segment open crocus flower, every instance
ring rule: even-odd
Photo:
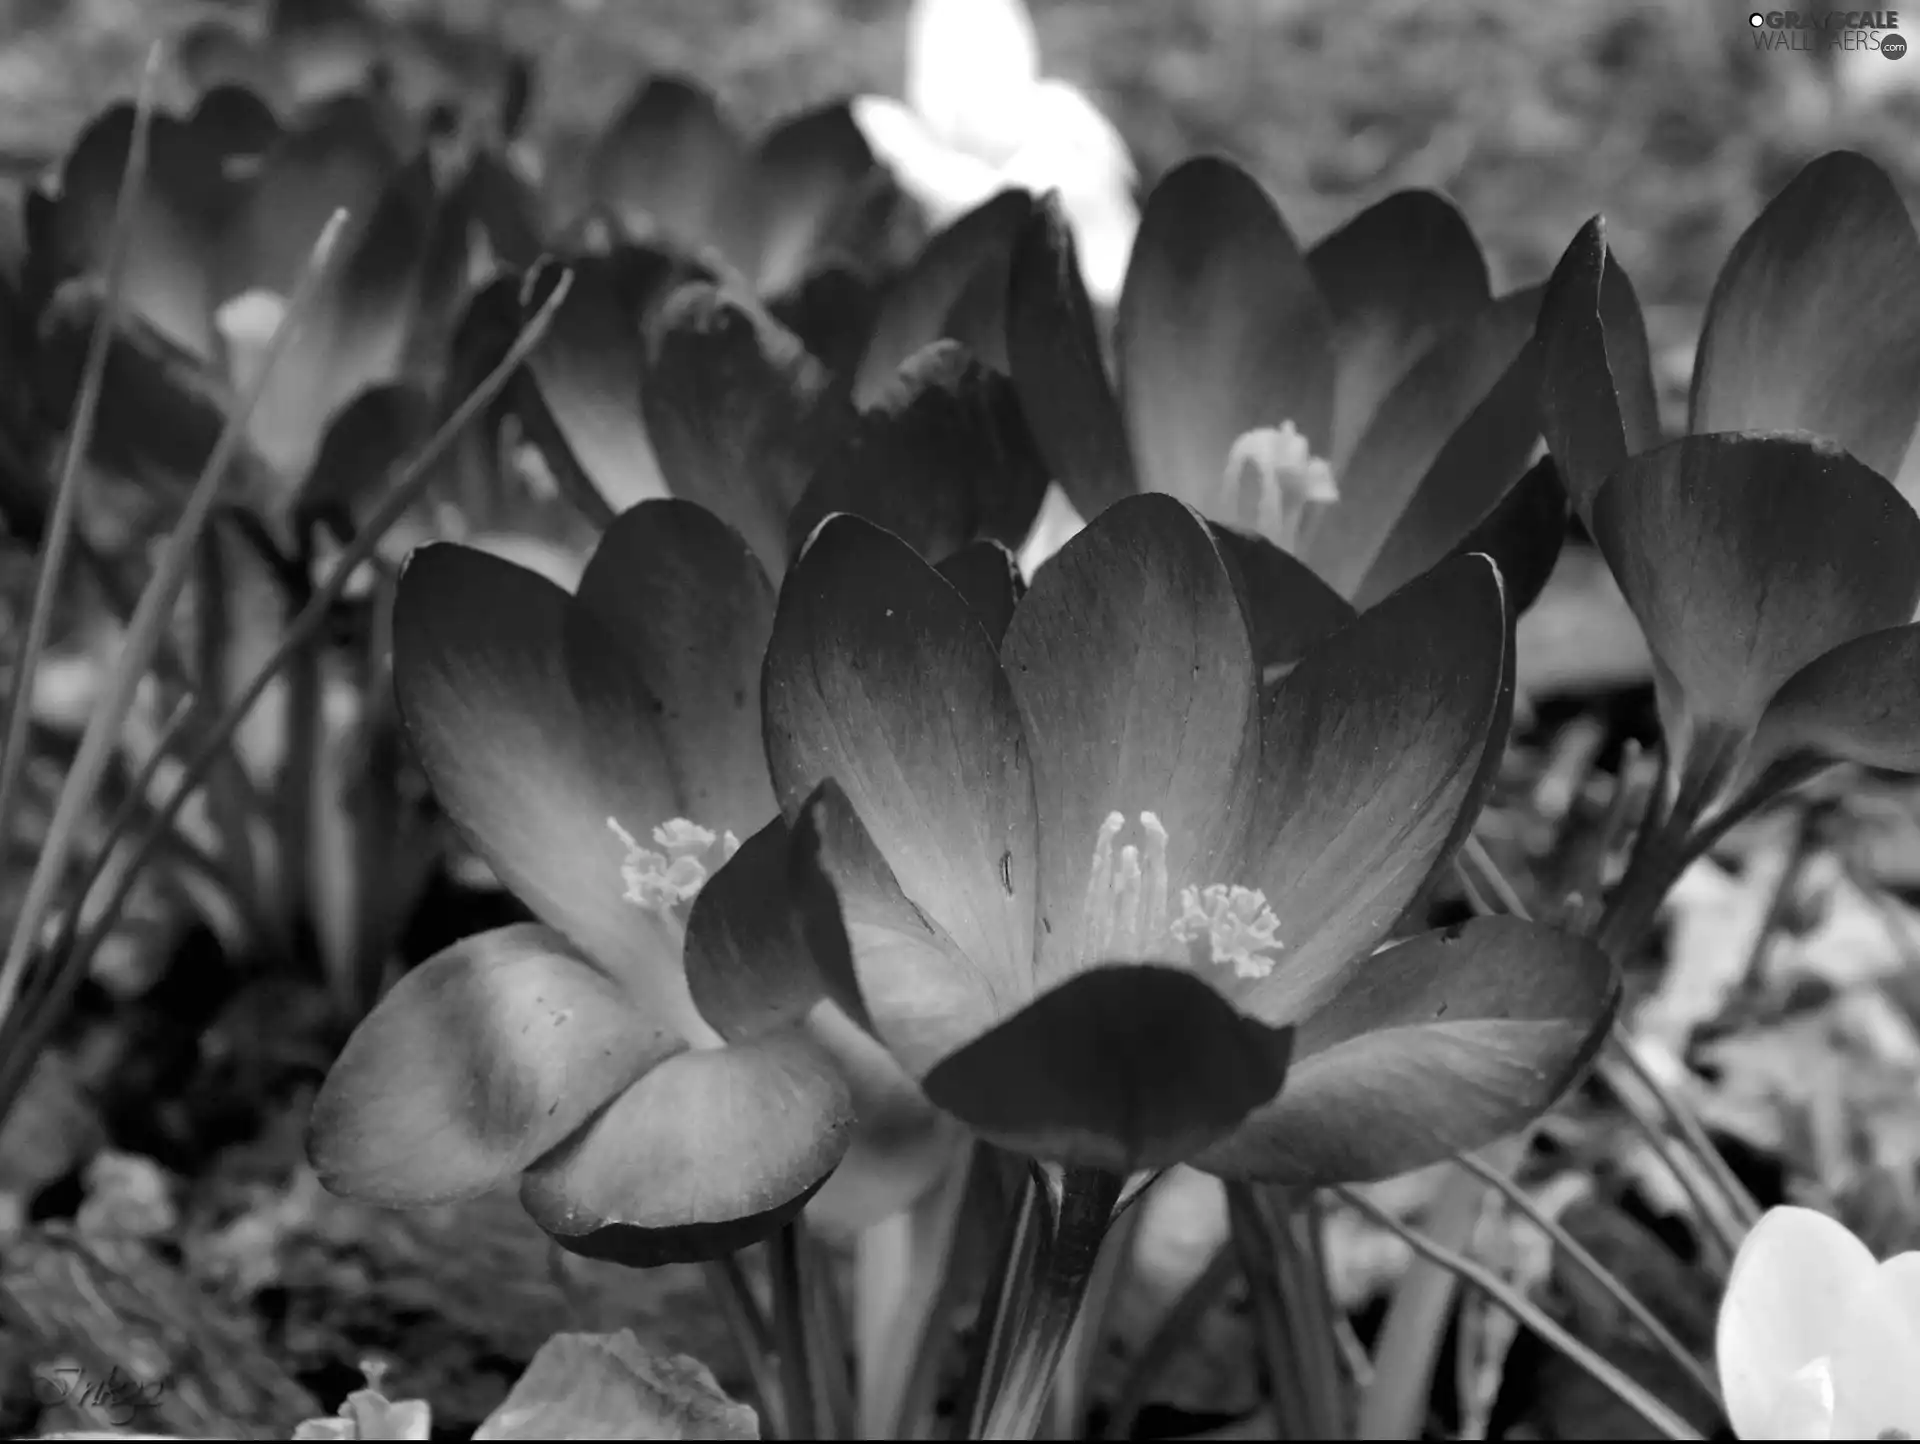
[[[1863,1440],[1920,1438],[1920,1252],[1908,1252],[1878,1263],[1864,1244],[1840,1223],[1808,1208],[1775,1207],[1761,1218],[1738,1251],[1719,1314],[1716,1347],[1719,1376],[1729,1421],[1738,1437],[1749,1440]]]
[[[1265,190],[1231,161],[1200,157],[1171,170],[1150,193],[1120,302],[1114,344],[1117,378],[1110,384],[1087,302],[1072,275],[1070,238],[1047,212],[1033,218],[1012,259],[1006,321],[1010,370],[1066,503],[1082,518],[1140,490],[1172,494],[1271,553],[1258,570],[1287,578],[1288,610],[1307,605],[1342,616],[1370,605],[1456,549],[1487,551],[1499,560],[1516,611],[1530,601],[1551,569],[1565,524],[1565,501],[1545,469],[1518,485],[1539,439],[1529,343],[1539,298],[1530,290],[1492,298],[1481,252],[1459,212],[1432,192],[1403,192],[1385,199],[1303,254]]]
[[[794,822],[811,949],[829,994],[873,1032],[931,1099],[993,1142],[1049,1160],[1123,1173],[1189,1160],[1212,1172],[1309,1183],[1386,1176],[1501,1136],[1549,1105],[1597,1042],[1616,994],[1611,965],[1584,940],[1507,918],[1478,921],[1375,950],[1474,817],[1504,740],[1511,701],[1510,627],[1494,565],[1478,555],[1446,564],[1308,651],[1284,682],[1262,689],[1233,571],[1201,517],[1170,497],[1120,501],[1065,547],[1017,604],[992,609],[958,591],[896,538],[861,519],[837,515],[821,524],[784,584],[763,678],[767,755],[784,814]],[[690,962],[690,985],[718,1029],[775,990],[745,950]]]
[[[406,975],[355,1031],[317,1098],[309,1149],[324,1184],[345,1195],[395,1207],[457,1199],[518,1179],[523,1206],[565,1248],[640,1265],[717,1255],[758,1238],[802,1207],[846,1151],[852,1106],[841,1066],[805,1019],[722,1040],[691,1002],[681,952],[704,882],[776,812],[761,752],[757,679],[775,608],[772,587],[738,536],[693,504],[665,499],[628,511],[609,528],[571,595],[535,573],[474,549],[442,543],[417,552],[402,575],[394,613],[394,671],[402,716],[440,802],[501,879],[543,919],[465,938]]]
[[[1920,771],[1920,629],[1912,625],[1920,595],[1920,519],[1893,483],[1920,415],[1920,308],[1907,299],[1920,280],[1920,240],[1887,177],[1861,157],[1839,152],[1809,164],[1741,237],[1716,284],[1695,366],[1686,436],[1662,446],[1649,420],[1650,386],[1606,319],[1605,244],[1597,220],[1579,234],[1551,279],[1540,319],[1544,427],[1563,478],[1648,638],[1670,756],[1670,823],[1684,832],[1723,803],[1730,809],[1829,760]]]
[[[827,266],[869,268],[884,261],[895,192],[845,102],[830,103],[782,120],[756,137],[744,134],[709,90],[689,79],[663,74],[646,80],[587,150],[578,187],[562,183],[553,187],[555,201],[565,209],[610,218],[627,239],[674,247],[691,257],[711,250],[761,296],[780,296]],[[555,222],[569,224],[576,216],[559,214]]]
[[[251,384],[323,227],[337,208],[349,213],[332,264],[250,418],[249,440],[285,492],[315,463],[329,419],[360,392],[401,376],[411,338],[435,301],[458,302],[457,290],[439,281],[440,272],[464,268],[466,257],[434,247],[439,192],[426,159],[403,161],[374,107],[350,96],[316,107],[285,127],[249,92],[227,88],[210,92],[186,118],[154,115],[148,163],[126,264],[123,295],[129,318],[171,365],[227,402]],[[104,272],[112,214],[134,128],[132,107],[121,104],[103,113],[83,132],[52,181],[28,200],[27,215],[35,305],[49,305],[63,291],[97,282]],[[162,366],[139,374],[116,372],[110,404],[138,416],[144,436],[176,429],[181,387]],[[213,435],[204,427],[196,433],[202,456]],[[86,332],[72,329],[76,356]]]
[[[1086,287],[1106,306],[1117,299],[1140,218],[1134,201],[1135,169],[1125,139],[1085,93],[1064,81],[1041,76],[1038,37],[1023,0],[915,0],[910,19],[904,105],[886,96],[857,97],[852,113],[873,148],[940,226],[1010,186],[1036,193],[1057,192],[1076,237]]]
[[[1014,549],[1028,536],[1046,488],[1046,473],[1012,383],[949,340],[914,351],[864,409],[855,409],[844,385],[766,308],[709,278],[693,278],[665,251],[629,246],[575,263],[573,288],[528,367],[518,398],[520,418],[556,475],[589,514],[618,512],[647,498],[672,494],[704,505],[740,532],[767,573],[777,581],[814,524],[830,511],[853,511],[883,523],[936,563],[983,538]]]

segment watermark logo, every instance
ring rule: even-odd
[[[1821,10],[1813,11],[1752,11],[1748,18],[1756,49],[1810,52],[1838,50],[1877,52],[1889,60],[1904,57],[1908,44],[1898,32],[1899,11]]]
[[[115,1366],[103,1376],[73,1364],[64,1363],[38,1369],[34,1375],[34,1391],[38,1402],[46,1408],[65,1404],[100,1415],[115,1429],[130,1425],[141,1411],[157,1408],[170,1390],[166,1379],[141,1379]]]

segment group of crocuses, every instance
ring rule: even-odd
[[[1496,294],[1466,222],[1434,193],[1394,194],[1304,251],[1257,180],[1226,159],[1186,160],[1149,189],[1115,305],[1089,298],[1073,230],[1054,196],[1009,187],[889,264],[899,196],[840,106],[745,141],[696,88],[659,80],[598,146],[563,226],[542,217],[522,176],[483,147],[450,186],[429,159],[403,165],[358,100],[289,126],[232,87],[153,129],[152,189],[126,287],[151,366],[243,377],[323,215],[351,190],[366,214],[252,423],[255,458],[314,514],[351,528],[356,497],[417,435],[416,408],[367,402],[437,366],[448,402],[565,281],[550,329],[454,468],[447,495],[484,513],[537,472],[591,537],[591,558],[528,568],[492,548],[437,541],[413,551],[392,591],[392,679],[406,733],[446,815],[537,920],[467,937],[403,976],[353,1034],[313,1108],[311,1156],[330,1189],[395,1207],[451,1201],[514,1184],[530,1217],[567,1250],[639,1266],[719,1258],[771,1238],[780,1274],[802,1229],[855,1235],[909,1208],[976,1147],[1026,1161],[1030,1181],[1001,1259],[995,1339],[974,1375],[976,1430],[1031,1434],[1103,1235],[1170,1166],[1298,1190],[1390,1177],[1513,1134],[1555,1103],[1606,1039],[1618,997],[1617,965],[1680,870],[1728,826],[1786,787],[1835,762],[1920,771],[1920,520],[1896,486],[1920,407],[1920,241],[1885,176],[1846,153],[1811,163],[1739,240],[1709,305],[1682,438],[1661,433],[1639,303],[1594,222],[1543,285]],[[1473,827],[1506,745],[1516,681],[1514,630],[1575,524],[1600,548],[1648,637],[1665,733],[1664,772],[1616,908],[1594,933],[1502,916],[1427,931],[1429,904]],[[127,143],[124,114],[81,144],[33,236],[70,273],[84,270]],[[190,406],[135,422],[190,440]]]

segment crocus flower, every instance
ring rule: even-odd
[[[1750,1441],[1920,1438],[1920,1252],[1906,1252],[1880,1263],[1848,1228],[1823,1214],[1800,1207],[1775,1207],[1764,1214],[1737,1253],[1719,1315],[1716,1344],[1718,1370],[1727,1414],[1736,1436]]]
[[[332,265],[250,419],[253,450],[288,487],[299,482],[317,457],[326,424],[337,410],[367,388],[399,378],[428,300],[452,292],[433,278],[457,259],[432,247],[437,190],[426,160],[404,163],[371,105],[354,97],[337,98],[284,127],[263,104],[244,90],[211,91],[185,119],[157,114],[122,287],[127,311],[182,366],[204,374],[225,398],[243,392],[258,374],[271,336],[325,223],[337,208],[349,213]],[[52,181],[32,196],[27,207],[34,303],[49,304],[63,283],[94,281],[104,273],[111,218],[132,134],[132,107],[122,104],[106,111],[83,132]],[[137,380],[162,393],[144,406],[163,425],[171,408],[164,377],[145,373]]]
[[[830,511],[853,511],[881,521],[935,562],[982,538],[1016,548],[1029,533],[1046,487],[1045,470],[1012,383],[949,340],[914,351],[864,409],[854,407],[844,385],[766,308],[734,288],[687,272],[668,252],[633,245],[573,263],[574,287],[529,365],[519,395],[519,416],[561,482],[590,512],[615,513],[650,497],[680,496],[713,510],[744,536],[761,565],[776,582],[813,525]]]
[[[1023,0],[915,0],[910,17],[904,104],[887,96],[863,95],[854,102],[853,113],[867,139],[906,189],[941,226],[1009,186],[1058,195],[1077,239],[1085,283],[1093,296],[1109,306],[1118,296],[1139,221],[1133,191],[1137,175],[1125,139],[1083,90],[1041,73],[1038,38]]]
[[[1920,239],[1886,176],[1861,157],[1839,152],[1808,165],[1741,237],[1715,285],[1695,365],[1686,436],[1663,445],[1650,421],[1650,385],[1605,318],[1605,242],[1597,220],[1577,237],[1551,279],[1540,319],[1544,428],[1563,478],[1648,638],[1670,754],[1670,814],[1681,829],[1829,760],[1920,771],[1920,630],[1912,625],[1920,595],[1920,519],[1893,483],[1920,415],[1920,311],[1904,299],[1920,284]]]
[[[664,74],[647,80],[587,149],[577,196],[565,183],[554,187],[557,204],[610,216],[627,239],[670,245],[692,256],[711,250],[762,296],[780,296],[828,265],[865,267],[883,261],[892,189],[846,103],[830,103],[781,120],[757,136],[746,135],[705,87],[687,78]]]
[[[514,563],[456,544],[427,546],[413,556],[401,578],[394,614],[394,672],[402,717],[441,804],[495,872],[540,918],[461,940],[406,975],[355,1031],[317,1098],[309,1149],[324,1183],[345,1195],[399,1207],[467,1197],[516,1180],[528,1214],[569,1250],[639,1264],[713,1255],[750,1242],[799,1210],[843,1157],[852,1107],[842,1067],[805,1018],[723,1041],[692,1004],[681,954],[703,884],[776,811],[761,753],[756,681],[773,618],[774,592],[739,536],[691,503],[664,499],[630,510],[607,530],[572,594]]]
[[[1616,994],[1611,966],[1585,941],[1515,919],[1484,919],[1377,950],[1424,880],[1470,826],[1504,741],[1511,702],[1510,628],[1496,568],[1478,555],[1449,562],[1314,647],[1277,686],[1262,688],[1233,570],[1204,520],[1171,497],[1119,501],[1062,550],[1017,605],[991,608],[963,595],[896,538],[858,517],[834,516],[820,526],[784,583],[763,679],[767,758],[784,815],[797,827],[796,866],[823,987],[881,1041],[930,1099],[994,1142],[1046,1159],[1125,1173],[1188,1160],[1211,1172],[1308,1183],[1387,1176],[1504,1134],[1549,1105],[1597,1043]],[[772,969],[742,954],[702,957],[691,985],[722,1034],[766,1005]]]
[[[1120,498],[1141,491],[1166,492],[1296,563],[1293,591],[1338,616],[1371,604],[1463,544],[1498,556],[1517,610],[1532,599],[1558,552],[1566,505],[1544,472],[1516,488],[1539,439],[1529,342],[1539,298],[1531,289],[1493,298],[1479,247],[1458,211],[1434,193],[1391,195],[1303,254],[1271,199],[1253,178],[1228,160],[1201,157],[1172,169],[1150,193],[1120,301],[1113,344],[1116,378],[1110,383],[1088,305],[1072,276],[1070,239],[1053,215],[1036,215],[1013,255],[1006,316],[1009,368],[1064,497],[1078,516],[1055,517],[1058,537]]]

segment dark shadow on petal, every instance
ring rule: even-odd
[[[1920,624],[1909,624],[1868,633],[1843,643],[1810,662],[1786,681],[1769,703],[1761,719],[1747,763],[1749,774],[1756,774],[1767,764],[1801,754],[1906,772],[1920,772]]]
[[[1189,971],[1155,965],[1107,963],[1072,977],[937,1065],[922,1082],[928,1097],[999,1146],[1054,1162],[1126,1173],[1171,1166],[1230,1134],[1251,1111],[1279,1095],[1286,1079],[1293,1034],[1239,1013],[1213,988]]]
[[[960,549],[938,564],[937,570],[967,602],[998,648],[1026,589],[1015,554],[995,541],[976,541]]]

